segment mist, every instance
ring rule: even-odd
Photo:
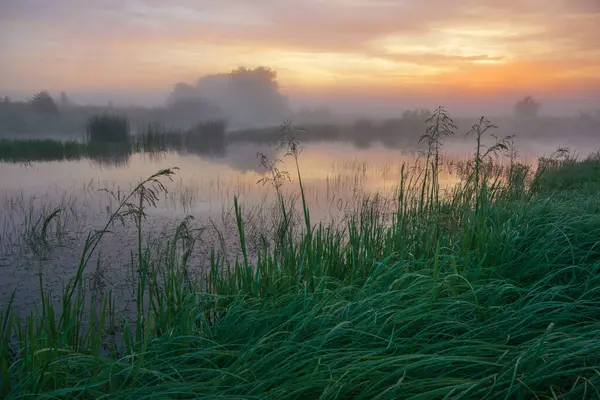
[[[4,56],[0,68],[0,136],[13,138],[40,137],[62,138],[83,136],[87,120],[98,114],[119,114],[128,118],[134,133],[144,133],[150,124],[184,132],[208,121],[223,121],[227,133],[247,131],[234,137],[260,142],[287,121],[314,132],[305,138],[355,141],[359,147],[376,140],[389,147],[407,146],[425,130],[425,122],[413,117],[442,106],[456,119],[459,132],[464,133],[483,115],[497,125],[498,135],[514,135],[529,140],[551,140],[554,146],[580,138],[595,141],[600,108],[600,50],[597,45],[600,22],[600,9],[594,0],[556,1],[551,4],[513,0],[501,3],[468,1],[458,4],[435,0],[426,2],[356,1],[345,4],[310,1],[294,7],[277,0],[252,5],[236,0],[217,5],[178,0],[169,6],[148,0],[81,4],[68,0],[49,4],[38,0],[0,4],[0,48]],[[530,115],[517,115],[517,103],[529,97],[539,106]],[[42,92],[58,105],[48,113],[33,103]],[[361,125],[373,131],[359,133]]]

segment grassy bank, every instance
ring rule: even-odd
[[[280,228],[254,261],[246,250],[242,204],[234,203],[242,253],[231,266],[216,252],[211,253],[211,268],[202,279],[193,278],[187,262],[192,239],[184,220],[159,258],[144,246],[143,211],[155,203],[174,170],[161,171],[138,186],[110,219],[131,218],[138,228],[137,289],[137,317],[128,321],[113,312],[111,295],[100,298],[86,288],[85,271],[93,261],[95,245],[109,229],[90,235],[76,275],[64,289],[58,309],[49,293],[40,292],[40,312],[22,319],[7,308],[0,319],[0,390],[5,398],[148,398],[391,399],[402,398],[425,399],[458,398],[473,399],[600,398],[600,212],[600,183],[596,177],[600,157],[577,160],[557,154],[535,172],[513,160],[506,168],[496,168],[493,155],[510,149],[510,142],[501,140],[486,148],[481,145],[491,126],[483,119],[471,132],[476,143],[473,159],[460,167],[462,182],[446,194],[438,184],[440,152],[445,138],[453,133],[451,120],[438,119],[421,139],[429,145],[427,169],[414,171],[407,167],[398,188],[398,206],[391,216],[378,207],[376,199],[366,199],[361,209],[341,227],[313,223],[304,201],[299,144],[290,138],[286,145],[296,164],[303,226],[290,224],[290,212],[281,196]],[[271,167],[267,181],[279,193],[283,172]]]

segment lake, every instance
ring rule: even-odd
[[[294,160],[275,144],[237,143],[228,146],[222,155],[201,155],[182,152],[135,153],[114,162],[85,159],[70,161],[15,163],[0,163],[0,308],[6,306],[14,290],[16,307],[23,312],[31,310],[39,299],[39,281],[42,273],[45,287],[58,298],[62,287],[75,273],[87,234],[104,226],[122,198],[131,192],[140,181],[163,169],[177,167],[172,180],[162,179],[167,192],[159,193],[155,207],[148,207],[143,222],[143,241],[151,251],[160,253],[177,225],[188,216],[190,228],[198,236],[189,269],[199,277],[208,267],[211,247],[219,250],[232,260],[240,253],[233,206],[236,195],[242,207],[248,245],[252,256],[260,247],[264,236],[276,230],[277,203],[274,182],[260,180],[272,176],[261,163],[260,153],[270,160],[281,159],[278,170],[289,173],[290,180],[284,182],[280,189],[284,197],[298,206],[299,187]],[[395,190],[399,182],[403,165],[408,168],[415,165],[419,152],[414,149],[387,148],[378,143],[362,148],[348,142],[311,142],[303,145],[299,165],[313,224],[319,221],[343,223],[344,217],[357,209],[366,197],[377,195],[383,212],[393,211],[395,204]],[[137,256],[137,233],[134,221],[126,220],[109,226],[111,233],[104,236],[86,273],[90,283],[104,292],[111,291],[125,311],[135,297],[135,260]],[[473,147],[462,139],[446,145],[445,166],[441,176],[441,186],[450,186],[459,179],[449,169],[450,161],[469,158]],[[533,143],[522,142],[519,158],[533,164],[537,155],[550,153],[563,144],[555,142]],[[591,144],[581,143],[577,148],[583,151]]]

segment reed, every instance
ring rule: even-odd
[[[95,115],[89,118],[86,124],[86,132],[88,141],[98,143],[111,143],[128,142],[130,138],[130,124],[128,118],[124,116],[105,113],[107,114],[103,114]]]

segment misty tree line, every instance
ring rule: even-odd
[[[196,121],[221,119],[245,125],[278,123],[292,116],[287,98],[280,92],[276,71],[265,67],[260,67],[252,69],[241,67],[228,73],[213,74],[201,77],[193,84],[182,82],[175,84],[162,109],[174,120]],[[13,103],[7,96],[4,100],[4,104],[21,105],[27,105],[31,111],[39,114],[56,115],[62,111],[97,107],[84,107],[78,105],[70,99],[66,93],[62,92],[59,99],[55,100],[47,90],[42,90],[34,95],[27,103]],[[111,104],[104,108],[111,109]]]
[[[291,114],[287,99],[279,90],[276,70],[264,67],[252,69],[240,67],[231,72],[205,76],[198,79],[194,85],[181,82],[176,84],[173,90],[167,99],[167,107],[176,110],[187,110],[191,113],[212,108],[211,112],[219,117],[228,121],[232,120],[244,124],[280,123],[284,119],[289,118]]]
[[[208,120],[223,120],[236,123],[243,126],[280,124],[282,120],[291,119],[303,123],[329,123],[333,121],[332,114],[328,107],[305,108],[292,113],[287,98],[281,93],[275,70],[265,67],[250,68],[240,67],[230,72],[214,74],[201,77],[194,83],[179,82],[174,85],[163,106],[156,113],[168,116],[168,121],[188,121],[192,123]],[[69,98],[64,91],[56,101],[45,89],[34,95],[26,105],[34,112],[40,114],[55,115],[64,110],[91,108],[79,106]],[[513,111],[514,117],[521,119],[531,119],[539,116],[541,104],[530,95],[516,102]],[[402,115],[403,120],[420,120],[427,117],[428,110],[406,110]],[[582,118],[593,118],[597,117],[587,114],[580,114]],[[5,97],[4,104],[11,104],[10,98]],[[366,121],[357,120],[357,123],[365,125]],[[105,109],[113,108],[111,103]]]

